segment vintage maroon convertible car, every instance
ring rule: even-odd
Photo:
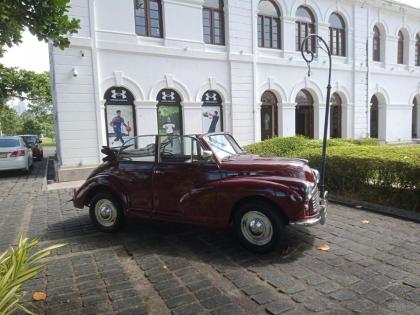
[[[102,231],[114,231],[129,217],[203,225],[223,228],[233,225],[240,241],[247,247],[255,251],[266,252],[285,242],[286,224],[303,225],[308,226],[325,222],[327,204],[325,198],[320,198],[317,185],[319,172],[310,168],[305,160],[281,158],[266,158],[248,154],[243,151],[230,134],[222,133],[208,134],[189,136],[142,136],[136,137],[127,142],[118,150],[106,147],[101,151],[106,154],[103,164],[98,167],[75,193],[73,200],[75,206],[79,208],[90,206],[90,216],[94,224]]]

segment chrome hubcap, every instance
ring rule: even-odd
[[[115,224],[117,217],[117,210],[111,200],[105,199],[101,199],[96,203],[95,208],[95,215],[97,220],[101,225],[105,227],[109,227]]]
[[[273,236],[273,228],[270,219],[266,215],[261,212],[257,211],[249,211],[243,215],[241,222],[241,229],[242,233],[246,240],[252,244],[261,246],[266,244],[270,242]]]

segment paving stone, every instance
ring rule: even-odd
[[[181,306],[173,310],[172,309],[172,314],[175,315],[188,315],[203,314],[205,310],[199,303],[192,303],[194,304],[189,304]]]
[[[410,310],[416,308],[416,305],[404,299],[398,298],[394,299],[392,299],[384,303],[384,306],[400,314],[403,313],[410,313]]]
[[[205,288],[211,287],[212,285],[212,284],[208,279],[204,280],[188,283],[187,286],[190,290],[194,292],[195,291],[201,290]]]
[[[201,301],[201,304],[206,308],[210,310],[211,310],[215,309],[223,305],[232,303],[231,302],[231,300],[227,297],[223,295],[217,295],[208,299]]]
[[[386,291],[375,288],[375,289],[368,291],[365,295],[364,293],[364,297],[376,303],[381,304],[388,300],[392,298],[392,297],[393,296],[386,292]]]
[[[360,294],[364,294],[371,290],[376,289],[376,287],[366,281],[360,281],[351,286],[350,288],[354,291]]]
[[[271,302],[279,298],[279,294],[271,291],[272,290],[267,289],[255,295],[252,295],[251,298],[253,300],[257,303],[261,305],[266,304],[269,302]]]
[[[337,283],[330,281],[322,283],[321,283],[316,286],[315,288],[321,292],[325,294],[328,294],[335,291],[339,289],[340,287]]]
[[[346,307],[350,310],[356,313],[361,313],[367,309],[374,307],[375,305],[374,303],[366,299],[360,298],[358,299],[350,302],[346,304]]]
[[[349,289],[345,288],[334,291],[329,296],[339,301],[344,301],[353,300],[357,298],[358,296],[355,292]]]
[[[325,300],[326,299],[318,298],[314,298],[316,299],[309,300],[304,303],[305,308],[313,312],[321,312],[325,311],[330,308],[332,304]]]
[[[185,295],[174,297],[165,301],[167,305],[170,309],[173,309],[183,305],[190,304],[194,302],[195,300],[193,296],[189,294]]]
[[[292,310],[295,306],[293,303],[284,299],[280,299],[267,305],[265,309],[269,314],[274,315],[281,314],[287,311]]]
[[[263,292],[266,288],[265,286],[261,285],[254,285],[254,286],[243,288],[242,291],[246,294],[250,296]]]
[[[411,277],[413,278],[406,279],[403,283],[415,288],[420,288],[420,278]]]
[[[214,296],[222,294],[220,293],[222,292],[218,289],[214,287],[209,287],[202,290],[195,292],[195,296],[201,301],[201,300],[205,300]]]
[[[177,287],[173,288],[165,290],[161,290],[159,293],[162,299],[167,300],[177,296],[186,294],[188,293],[187,290],[183,287]]]
[[[244,310],[239,307],[238,305],[233,304],[229,304],[215,309],[210,312],[211,315],[238,315],[245,314]]]

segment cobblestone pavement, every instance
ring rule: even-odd
[[[46,191],[44,182],[45,162],[39,162],[30,176],[13,173],[0,174],[0,250],[15,242],[20,233],[41,237],[43,245],[64,242],[68,245],[57,251],[49,260],[49,264],[43,273],[26,285],[28,299],[33,291],[44,291],[48,294],[46,302],[36,302],[35,309],[38,313],[55,314],[174,314],[301,314],[311,313],[332,314],[420,314],[420,225],[371,213],[334,205],[330,209],[327,225],[310,228],[289,228],[290,248],[287,254],[255,255],[241,248],[230,231],[220,231],[180,225],[143,222],[131,222],[118,234],[104,234],[96,231],[89,222],[87,211],[75,209],[68,201],[71,197],[71,190]],[[318,251],[316,246],[325,242],[332,248],[327,252]],[[369,220],[369,224],[362,224],[363,219]]]

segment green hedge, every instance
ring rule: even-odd
[[[416,211],[420,211],[420,146],[379,146],[377,140],[372,139],[358,140],[351,140],[331,139],[328,143],[326,175],[327,190],[334,194],[355,199]],[[297,157],[308,159],[311,166],[319,169],[321,160],[322,142],[318,140],[312,140],[302,137],[292,137],[288,138],[275,138],[248,146],[244,149],[248,152],[265,156],[274,156]]]

